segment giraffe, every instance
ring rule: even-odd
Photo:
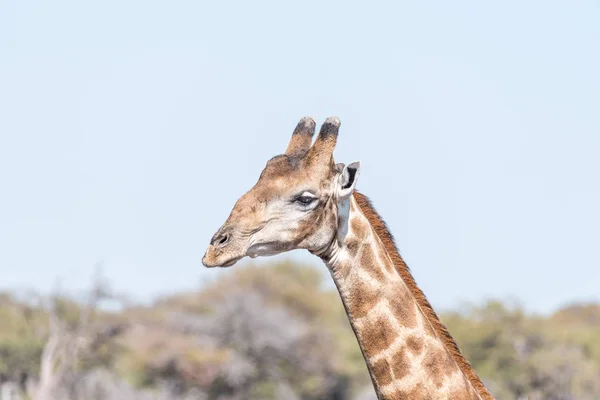
[[[327,118],[313,144],[316,122],[311,118],[304,116],[296,126],[285,153],[274,157],[268,161],[256,184],[236,202],[227,220],[212,238],[202,261],[206,267],[229,267],[244,257],[268,256],[296,249],[305,249],[322,259],[332,276],[367,365],[378,399],[474,399],[489,400],[494,398],[459,350],[453,339],[417,285],[397,249],[391,233],[366,196],[356,190],[361,162],[353,162],[347,165],[334,163],[333,154],[341,121],[336,117]]]

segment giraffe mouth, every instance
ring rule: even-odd
[[[229,267],[233,265],[238,261],[246,255],[236,255],[236,256],[224,254],[220,249],[215,250],[214,246],[210,245],[208,249],[202,260],[202,264],[207,268],[220,267]]]
[[[219,266],[225,268],[227,267],[230,267],[237,263],[239,260],[243,258],[243,256],[239,257],[237,257],[230,260],[226,262]]]

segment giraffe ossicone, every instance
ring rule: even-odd
[[[304,116],[296,126],[285,153],[269,160],[255,185],[237,201],[225,223],[214,235],[202,261],[206,267],[229,267],[244,257],[268,256],[296,249],[305,249],[321,258],[331,273],[358,341],[379,399],[494,399],[469,364],[417,285],[397,249],[388,228],[366,197],[355,190],[360,173],[360,162],[336,165],[333,155],[340,127],[340,119],[332,116],[324,122],[316,139],[312,141],[316,126],[314,119]]]

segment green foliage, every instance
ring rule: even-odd
[[[44,342],[43,338],[40,333],[44,332],[47,319],[40,310],[17,301],[7,293],[0,295],[0,338],[0,374],[7,377],[15,377],[22,373],[31,372],[37,373],[39,369],[39,361]]]
[[[43,346],[43,341],[32,339],[11,339],[7,340],[0,340],[0,375],[15,377],[22,373],[29,372],[37,373],[39,369],[39,362]]]
[[[518,398],[525,397],[547,399],[594,399],[600,397],[600,359],[596,352],[597,341],[592,338],[599,332],[594,319],[577,317],[576,314],[589,314],[585,306],[561,310],[549,317],[529,316],[519,307],[508,307],[498,301],[491,301],[481,307],[465,310],[461,313],[447,313],[443,319],[462,350],[478,373],[498,398]]]

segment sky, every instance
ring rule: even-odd
[[[192,290],[231,271],[204,268],[200,262],[211,236],[225,220],[237,198],[253,185],[268,159],[284,151],[292,131],[301,116],[314,116],[319,124],[328,116],[339,115],[342,124],[335,154],[336,162],[362,161],[358,189],[369,196],[397,239],[398,247],[433,307],[444,309],[494,298],[515,300],[531,311],[545,313],[572,302],[600,301],[600,5],[597,1],[305,2],[102,1],[0,1],[0,289],[51,291],[58,280],[65,290],[85,290],[98,263],[113,287],[143,301],[179,290]],[[320,260],[300,250],[273,258],[253,260],[258,264],[290,258],[327,270]]]

